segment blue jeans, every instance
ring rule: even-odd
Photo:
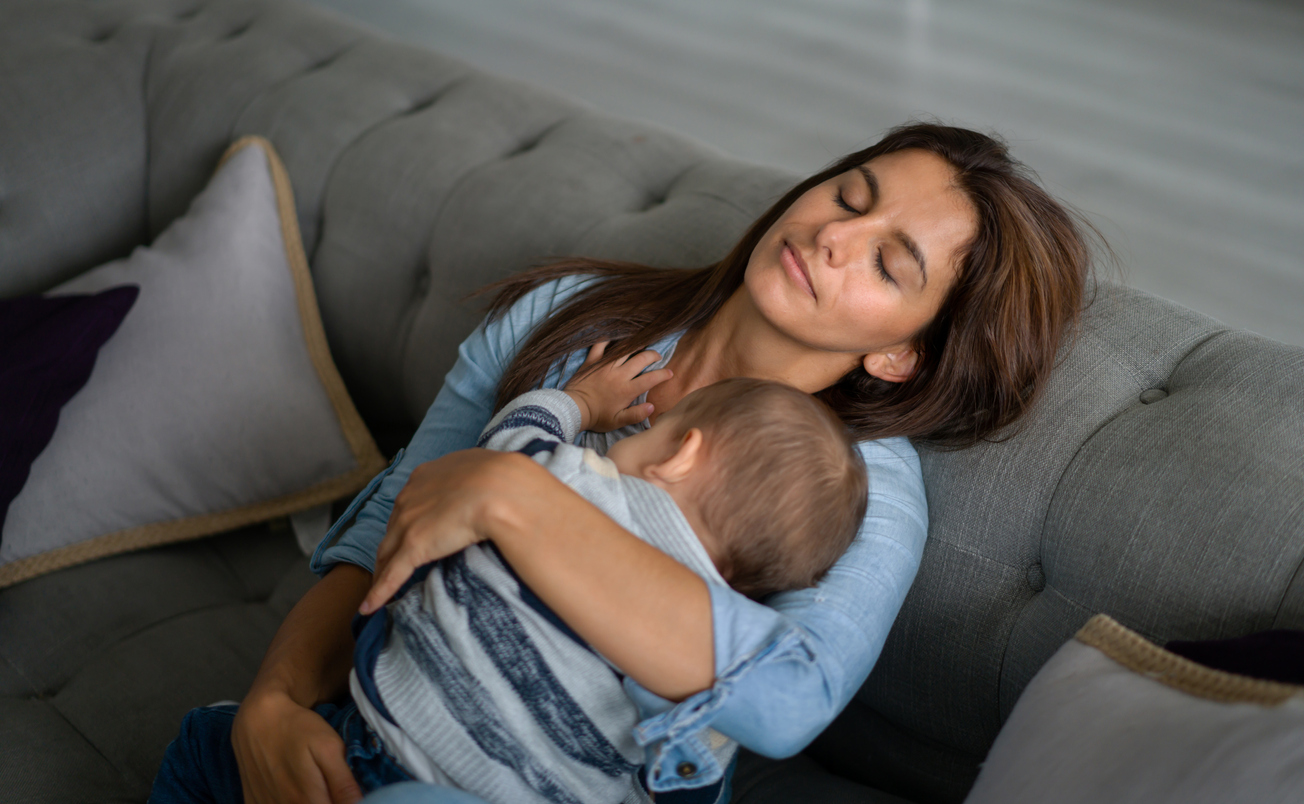
[[[194,708],[184,717],[179,736],[168,746],[149,799],[150,804],[244,804],[238,767],[231,742],[232,725],[237,709],[235,705]],[[368,793],[382,786],[413,779],[383,749],[378,739],[361,718],[354,703],[350,700],[342,705],[325,704],[314,708],[344,740],[346,761],[363,792]]]

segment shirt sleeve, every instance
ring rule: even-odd
[[[581,412],[576,402],[565,391],[554,389],[538,389],[525,393],[510,402],[488,423],[475,446],[500,451],[516,451],[524,449],[536,439],[566,444],[574,442],[580,432]]]
[[[457,450],[472,448],[493,414],[498,383],[520,346],[536,326],[591,279],[587,277],[568,277],[541,285],[519,300],[506,314],[492,322],[483,322],[459,347],[458,358],[408,446],[353,501],[343,516],[334,524],[314,553],[311,564],[313,571],[322,576],[337,562],[349,562],[372,572],[378,547],[385,533],[394,500],[418,465]],[[544,385],[557,386],[562,376],[570,376],[582,364],[583,355],[579,353],[551,372]]]
[[[723,772],[709,750],[708,727],[732,738],[757,753],[778,759],[798,753],[834,719],[865,681],[877,658],[919,566],[927,531],[927,509],[918,454],[905,438],[894,438],[860,444],[871,479],[867,513],[855,542],[817,587],[772,595],[763,606],[727,588],[710,587],[717,679],[713,687],[678,703],[665,700],[627,679],[626,688],[640,708],[642,719],[635,736],[649,750],[649,778],[660,778],[653,786],[665,790],[700,786],[716,780]],[[680,768],[690,772],[692,780],[678,778]]]

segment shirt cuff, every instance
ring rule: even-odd
[[[656,695],[627,679],[625,687],[645,718],[634,729],[635,740],[646,751],[648,785],[653,791],[661,792],[702,787],[720,781],[725,770],[713,752],[707,732],[721,710],[728,705],[737,687],[755,667],[778,661],[792,661],[813,664],[815,655],[802,629],[792,626],[751,656],[738,662],[718,676],[713,686],[676,704]]]

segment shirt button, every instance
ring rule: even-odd
[[[697,766],[690,762],[685,761],[678,764],[676,768],[677,774],[683,778],[692,778],[697,772]]]

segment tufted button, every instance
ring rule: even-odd
[[[1141,393],[1139,398],[1141,403],[1148,405],[1161,400],[1167,397],[1167,392],[1160,388],[1152,388],[1146,390]]]
[[[676,772],[680,777],[688,779],[693,777],[696,775],[698,768],[694,763],[685,761],[678,764],[676,768]]]
[[[1027,569],[1026,578],[1028,585],[1032,591],[1038,593],[1044,590],[1045,586],[1045,577],[1044,572],[1040,563],[1034,563]]]

